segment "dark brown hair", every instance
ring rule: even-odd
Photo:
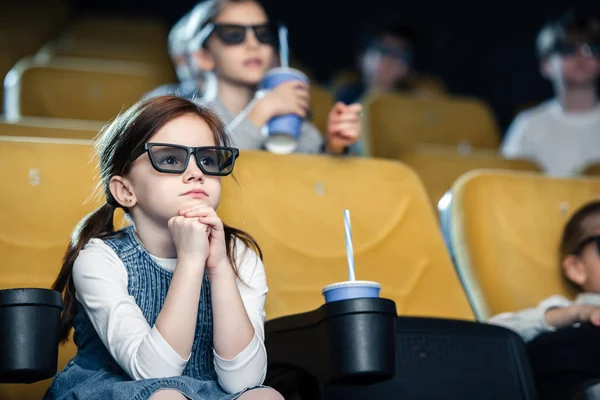
[[[600,201],[595,201],[586,204],[577,210],[564,227],[560,243],[559,250],[560,263],[562,264],[566,257],[570,255],[575,255],[580,246],[583,241],[593,234],[593,230],[600,226]],[[581,291],[579,286],[570,281],[563,271],[563,276],[571,288]]]
[[[63,293],[64,307],[60,324],[60,337],[63,342],[68,338],[76,312],[75,288],[72,277],[73,265],[83,247],[92,238],[106,238],[115,234],[113,223],[115,209],[121,207],[110,193],[109,184],[111,177],[118,175],[123,176],[130,171],[132,163],[131,155],[152,137],[160,128],[173,119],[188,114],[196,115],[206,122],[213,134],[216,146],[228,146],[229,142],[225,126],[213,112],[188,100],[174,96],[159,96],[139,102],[120,115],[100,132],[95,144],[96,153],[98,158],[100,179],[99,187],[105,199],[105,204],[82,219],[74,229],[69,246],[63,260],[62,268],[53,284],[52,288]],[[235,257],[237,239],[241,240],[246,246],[254,251],[262,258],[261,250],[255,240],[245,232],[225,225],[225,235],[228,257],[237,276],[237,267]]]
[[[581,41],[591,43],[598,43],[600,36],[600,21],[595,16],[585,13],[572,11],[567,13],[557,20],[549,23],[544,26],[538,35],[536,44],[538,57],[541,59],[551,56],[557,50],[557,46],[566,41],[573,40]]]

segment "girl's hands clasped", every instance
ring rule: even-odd
[[[224,268],[231,269],[227,255],[224,229],[224,225],[213,208],[204,204],[197,204],[184,207],[179,210],[179,215],[174,219],[182,218],[192,224],[203,227],[206,234],[207,248],[206,265],[209,276]],[[196,246],[203,247],[203,243]],[[178,250],[177,248],[179,258],[179,247]]]
[[[175,244],[178,260],[184,264],[188,265],[200,265],[204,267],[207,258],[209,254],[209,242],[210,226],[201,223],[196,219],[190,219],[180,215],[171,218],[168,222],[168,228]]]

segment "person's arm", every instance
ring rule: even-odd
[[[554,331],[558,326],[553,324],[555,320],[547,321],[546,316],[548,311],[561,308],[565,308],[571,306],[572,302],[561,296],[553,296],[545,300],[535,307],[516,312],[508,312],[499,314],[489,319],[488,323],[506,327],[516,332],[527,342],[539,335],[546,332]]]
[[[93,239],[82,250],[74,263],[73,276],[77,299],[82,306],[99,337],[111,355],[131,378],[137,380],[181,375],[187,363],[189,357],[181,357],[167,342],[156,327],[151,327],[133,297],[129,295],[127,271],[116,253],[101,240]]]
[[[211,278],[211,291],[213,308],[215,368],[220,384],[227,393],[236,393],[246,388],[262,384],[266,376],[267,362],[266,350],[264,344],[264,326],[265,316],[264,307],[267,290],[266,276],[262,262],[255,253],[238,240],[236,256],[238,264],[238,272],[243,282],[238,281],[232,269],[220,269],[220,273]]]
[[[600,326],[600,306],[585,304],[574,304],[563,308],[557,308],[549,309],[545,314],[545,319],[546,323],[557,328],[567,327],[579,323],[590,322],[596,326]]]
[[[256,98],[240,113],[243,114],[232,118],[230,113],[219,99],[205,105],[216,113],[223,121],[227,126],[233,145],[241,149],[248,150],[263,149],[265,138],[262,131],[262,125],[259,125],[249,119],[248,114],[252,109],[256,102]]]
[[[195,218],[187,218],[179,215],[168,220],[168,229],[176,248],[177,258],[177,264],[163,305],[154,324],[163,337],[176,352],[182,357],[189,358],[195,337],[198,313],[198,308],[206,262],[209,255],[209,234],[210,228]]]

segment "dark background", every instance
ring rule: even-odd
[[[384,15],[395,15],[415,28],[421,39],[417,55],[417,64],[422,70],[440,76],[452,94],[476,96],[491,105],[504,131],[520,107],[544,100],[552,95],[551,85],[539,75],[539,65],[534,52],[536,34],[548,19],[553,19],[570,9],[587,11],[600,16],[600,1],[543,2],[538,0],[477,2],[443,2],[376,0],[363,1],[343,0],[264,0],[264,4],[272,20],[285,22],[289,26],[291,51],[300,62],[309,67],[319,81],[325,84],[336,70],[353,66],[357,35],[364,22],[373,17]],[[72,5],[81,11],[92,10],[118,11],[122,13],[153,16],[164,20],[169,26],[196,4],[194,0],[73,0]]]

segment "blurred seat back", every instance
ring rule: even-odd
[[[65,30],[64,35],[65,39],[72,43],[81,42],[87,43],[91,40],[103,41],[113,43],[135,43],[154,44],[160,46],[166,45],[168,32],[167,27],[160,21],[149,18],[102,15],[87,15],[76,20]]]
[[[408,165],[416,172],[423,183],[435,208],[438,202],[460,176],[468,172],[479,169],[521,170],[530,171],[541,171],[537,165],[527,160],[509,159],[503,158],[494,150],[481,149],[475,150],[466,149],[462,150],[454,146],[432,145],[419,145],[413,149],[402,153],[399,157],[400,161]]]
[[[98,201],[88,201],[95,187],[96,167],[92,160],[92,147],[90,141],[66,139],[20,138],[0,136],[0,157],[11,168],[3,168],[0,172],[2,183],[11,190],[3,190],[0,196],[1,213],[0,222],[1,237],[0,244],[0,253],[3,259],[2,287],[49,287],[58,273],[72,230],[81,218],[98,206]]]
[[[445,219],[450,225],[443,229],[449,233],[449,241],[459,274],[478,318],[483,320],[502,312],[519,310],[533,306],[545,298],[557,294],[572,295],[570,288],[563,280],[558,256],[559,242],[565,224],[572,214],[585,203],[600,198],[600,179],[561,179],[523,172],[478,171],[464,175],[452,187],[450,203],[448,207],[449,218]]]
[[[104,121],[108,121],[139,100],[142,95],[166,82],[160,70],[147,64],[140,63],[74,58],[60,58],[56,57],[47,62],[29,58],[20,61],[10,72],[5,82],[5,113],[8,120],[13,121],[22,116],[30,116]]]
[[[365,100],[365,134],[370,154],[377,157],[396,158],[401,151],[405,151],[419,144],[436,144],[456,146],[460,145],[473,147],[496,148],[499,144],[499,130],[494,116],[488,107],[479,101],[474,99],[447,96],[422,98],[414,96],[389,93],[370,94]]]
[[[69,7],[65,2],[52,0],[44,1],[33,0],[28,2],[4,0],[0,4],[0,49],[7,49],[22,56],[32,54],[40,48],[44,42],[53,38],[63,27],[69,15]]]
[[[234,172],[237,182],[232,178],[225,179],[219,214],[227,224],[246,231],[255,237],[262,248],[269,286],[266,310],[269,319],[315,309],[323,303],[321,291],[327,284],[348,280],[343,217],[343,210],[350,209],[357,280],[374,280],[382,285],[382,295],[395,301],[400,315],[414,315],[472,319],[473,315],[453,268],[437,225],[436,219],[419,179],[409,168],[395,161],[354,158],[339,158],[296,154],[283,157],[264,152],[243,151]]]
[[[0,119],[0,136],[21,137],[61,138],[68,139],[76,139],[91,140],[95,138],[104,124],[91,121],[75,121],[77,120],[68,121],[45,118],[25,117],[15,123],[11,123],[4,120]]]
[[[69,44],[62,41],[54,41],[47,44],[36,54],[41,57],[65,57],[88,58],[107,60],[140,62],[151,64],[158,68],[166,69],[171,66],[166,46],[146,45],[123,43],[107,43],[100,41],[93,41]]]

